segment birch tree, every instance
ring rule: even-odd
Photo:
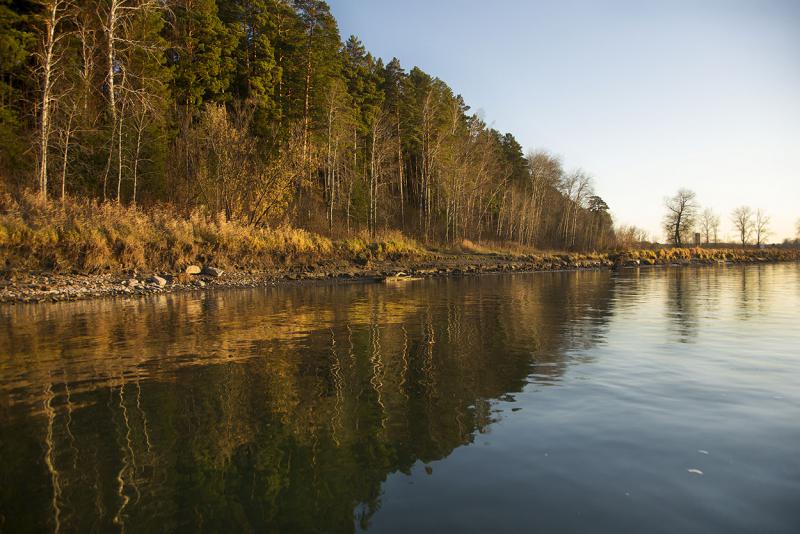
[[[143,70],[135,71],[134,62],[142,63],[142,57],[149,58],[151,63],[162,64],[165,46],[153,33],[146,28],[150,15],[156,15],[155,20],[162,20],[156,16],[166,7],[162,0],[109,0],[100,11],[101,26],[105,37],[105,46],[106,72],[104,80],[110,118],[110,135],[106,166],[103,177],[102,196],[104,201],[108,199],[108,181],[112,164],[116,155],[117,171],[117,188],[116,201],[121,202],[121,189],[124,165],[123,158],[123,133],[126,107],[135,99],[141,100],[143,96],[134,94],[146,91],[146,87],[155,79],[152,73]]]
[[[52,110],[55,100],[54,87],[58,79],[64,75],[59,66],[62,62],[64,53],[63,42],[69,35],[69,31],[65,27],[67,20],[72,14],[73,5],[71,0],[49,0],[41,5],[43,12],[43,16],[40,47],[36,55],[40,85],[39,108],[39,126],[38,139],[39,151],[38,174],[38,186],[40,195],[46,202],[48,190],[48,161],[52,123]]]

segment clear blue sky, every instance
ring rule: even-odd
[[[731,233],[730,211],[742,204],[765,209],[772,218],[773,241],[794,235],[794,223],[800,216],[800,0],[639,1],[411,0],[329,0],[343,37],[356,34],[373,54],[388,59],[396,55],[407,70],[415,65],[445,81],[496,129],[513,132],[525,149],[545,148],[562,156],[567,168],[582,167],[594,177],[597,192],[610,204],[617,223],[635,224],[662,238],[660,223],[664,197],[685,186],[696,191],[700,202],[721,214],[723,235]]]

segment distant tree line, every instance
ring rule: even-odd
[[[673,196],[665,199],[666,212],[663,221],[663,228],[668,242],[678,246],[689,246],[694,245],[694,234],[699,233],[701,242],[707,244],[720,242],[720,218],[712,209],[707,208],[701,211],[694,191],[682,188]],[[752,245],[760,246],[766,244],[766,240],[772,232],[770,228],[770,218],[761,208],[754,210],[747,206],[742,206],[733,210],[731,214],[731,222],[736,233],[738,243],[743,246]],[[800,220],[797,228],[800,235]]]
[[[590,177],[582,171],[566,172],[558,158],[542,151],[525,155],[514,136],[488,127],[446,83],[416,67],[406,71],[396,58],[386,63],[370,54],[355,36],[343,42],[327,3],[315,0],[0,0],[0,172],[8,188],[35,188],[44,200],[72,196],[133,205],[172,204],[178,214],[200,209],[254,225],[292,224],[332,234],[399,229],[427,242],[455,242],[464,238],[514,241],[538,247],[589,249],[612,246],[614,237],[608,205],[593,192]]]

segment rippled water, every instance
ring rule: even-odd
[[[549,273],[431,279],[394,287],[375,284],[228,291],[160,296],[134,301],[105,301],[0,307],[0,530],[82,532],[105,531],[426,532],[800,532],[800,264],[663,269],[621,272]]]

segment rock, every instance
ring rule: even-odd
[[[217,277],[221,277],[224,272],[223,270],[215,267],[210,266],[206,266],[202,269],[201,273],[208,276]]]
[[[149,283],[158,285],[160,287],[165,287],[167,283],[167,280],[159,276],[153,276],[147,279],[148,284]]]
[[[201,269],[199,266],[195,265],[190,265],[185,268],[185,273],[191,275],[197,275],[201,273]]]
[[[139,285],[139,281],[137,280],[138,279],[132,278],[125,281],[124,284],[125,285],[129,287],[134,287],[138,285]]]

